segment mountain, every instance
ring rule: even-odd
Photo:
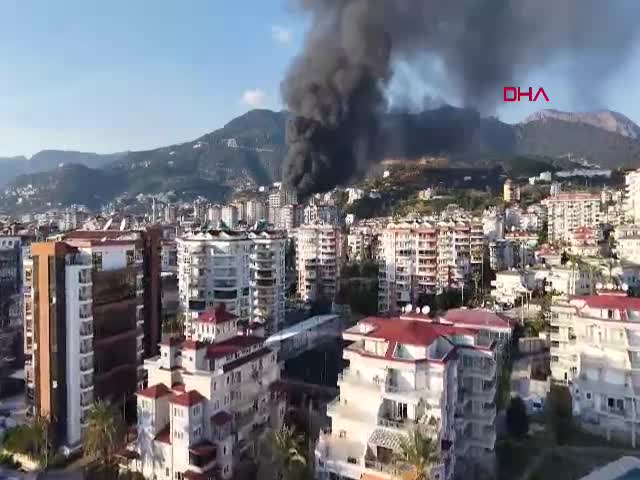
[[[2,177],[11,179],[0,198],[0,207],[9,210],[43,207],[50,205],[76,203],[95,206],[120,194],[156,193],[173,191],[182,199],[203,196],[213,201],[225,200],[233,190],[265,185],[280,179],[282,162],[286,154],[285,138],[287,111],[252,110],[230,121],[223,127],[189,142],[149,150],[104,155],[46,150],[27,160],[23,157],[0,160]],[[565,168],[580,160],[610,168],[640,167],[640,128],[624,116],[615,112],[596,112],[592,114],[574,114],[550,110],[538,112],[515,126],[493,118],[482,118],[474,111],[446,106],[417,114],[389,113],[382,118],[380,136],[387,158],[416,158],[432,155],[446,155],[455,166],[492,168],[499,167],[514,174]]]
[[[85,152],[57,150],[43,150],[33,155],[30,159],[24,156],[4,158],[0,158],[0,168],[2,168],[2,174],[0,177],[0,187],[8,184],[20,175],[36,173],[51,170],[56,168],[62,164],[78,164],[93,168],[101,167],[116,160],[126,154],[125,153],[105,154],[100,154]]]
[[[610,116],[603,116],[598,113],[592,114],[564,114],[558,115],[539,112],[523,122],[514,126],[516,137],[516,151],[520,154],[570,158],[574,160],[599,165],[606,168],[640,168],[640,138],[634,137],[636,131],[640,131],[640,127],[616,112],[609,112]],[[614,124],[610,123],[600,125],[595,121],[599,118],[623,118],[627,121]],[[579,120],[590,118],[589,122]]]
[[[36,211],[41,209],[45,206],[50,207],[64,206],[76,203],[95,208],[112,199],[120,190],[122,185],[126,180],[123,175],[99,169],[94,169],[78,164],[64,164],[57,168],[44,172],[20,175],[5,191],[0,200],[0,205],[9,210]]]
[[[640,127],[624,115],[617,112],[606,110],[582,113],[565,112],[552,109],[542,110],[530,115],[521,122],[525,124],[531,122],[543,122],[551,120],[559,120],[565,122],[575,123],[588,125],[636,140],[640,140]]]

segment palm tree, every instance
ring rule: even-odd
[[[88,412],[88,419],[84,442],[85,443],[84,454],[88,457],[97,458],[99,463],[105,471],[110,470],[115,466],[115,454],[120,444],[123,437],[123,427],[119,417],[114,411],[111,405],[102,401],[97,401],[91,407]]]
[[[400,464],[407,464],[412,467],[412,480],[430,480],[430,468],[438,459],[439,455],[437,449],[436,444],[432,438],[424,434],[419,428],[415,428],[407,437],[401,437],[400,447],[401,453],[396,461]]]
[[[304,448],[305,440],[303,436],[298,434],[294,429],[285,425],[279,430],[271,430],[262,438],[260,456],[262,461],[266,460],[275,471],[273,477],[279,480],[288,480],[304,478],[307,468],[307,459],[304,453]]]

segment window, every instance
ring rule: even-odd
[[[587,400],[591,400],[592,396],[593,395],[589,392],[586,393],[586,398]]]
[[[168,467],[165,470],[165,476],[169,477],[168,476],[170,475],[170,471]]]
[[[93,252],[92,255],[92,260],[93,270],[96,271],[101,271],[102,269],[102,252]]]
[[[133,265],[135,261],[134,252],[133,250],[127,250],[126,253],[126,265],[129,266]]]
[[[607,403],[609,408],[613,408],[614,406],[614,399],[609,397]]]
[[[197,405],[193,407],[192,411],[192,415],[194,416],[198,416],[200,413],[200,408],[202,408],[198,405]]]

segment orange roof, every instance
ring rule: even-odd
[[[171,393],[171,390],[167,386],[162,383],[157,384],[145,389],[135,392],[140,396],[156,399],[167,395]]]
[[[179,395],[174,395],[170,400],[171,403],[183,406],[187,406],[189,407],[197,404],[202,402],[207,399],[196,390],[191,390],[187,392]]]

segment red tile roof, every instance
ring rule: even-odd
[[[183,337],[179,336],[174,336],[172,337],[167,338],[160,342],[161,345],[170,346],[180,346],[185,339]]]
[[[139,396],[156,399],[167,395],[171,393],[171,390],[167,386],[162,383],[157,384],[142,390],[135,393]]]
[[[199,314],[197,321],[202,322],[217,324],[227,322],[237,318],[237,316],[225,310],[225,308],[217,307],[216,309],[203,312]]]
[[[238,335],[226,341],[211,345],[207,349],[207,358],[214,359],[225,357],[227,355],[232,354],[246,348],[263,343],[265,339],[261,337],[249,335]]]
[[[207,345],[206,343],[199,341],[189,340],[185,340],[182,344],[182,348],[184,349],[197,350],[206,347]]]
[[[155,436],[155,440],[162,443],[171,444],[171,442],[170,427],[168,426],[162,430]]]
[[[206,399],[205,397],[195,390],[191,390],[185,393],[173,396],[170,400],[171,403],[183,406],[187,406],[189,407],[205,401]]]
[[[210,442],[206,440],[190,447],[189,450],[192,453],[197,456],[215,456],[216,452],[216,446]]]
[[[593,295],[577,297],[572,298],[575,300],[583,301],[585,305],[591,308],[601,309],[624,310],[636,310],[640,311],[640,298],[630,297],[622,295]]]
[[[273,351],[269,348],[265,347],[246,355],[239,358],[229,362],[223,365],[223,372],[225,373],[266,355],[270,354]]]
[[[446,321],[450,322],[455,325],[461,325],[481,328],[483,327],[506,328],[510,328],[510,324],[509,320],[491,311],[482,309],[451,309],[453,310],[448,310],[442,318]]]
[[[187,480],[216,480],[220,478],[220,470],[218,466],[214,466],[214,467],[207,471],[201,473],[190,470],[184,472],[184,478]]]
[[[185,385],[182,383],[177,382],[179,383],[174,383],[171,388],[172,388],[173,391],[180,392],[184,392],[185,390]]]
[[[211,417],[211,420],[215,425],[220,426],[224,425],[230,422],[232,422],[231,421],[233,417],[228,412],[224,411],[220,411],[215,414]]]
[[[404,318],[394,318],[368,317],[360,321],[375,328],[367,334],[365,336],[403,344],[424,346],[429,345],[435,341],[439,337],[448,335],[469,333],[469,331],[454,326],[441,324],[420,320],[412,320]],[[352,333],[357,333],[357,326],[352,331]]]

